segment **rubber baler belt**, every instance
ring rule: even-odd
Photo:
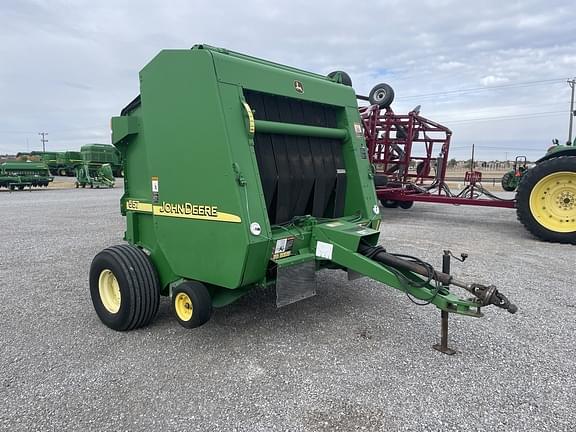
[[[260,133],[256,130],[254,140],[260,175],[270,222],[276,224],[287,222],[296,216],[309,215],[331,218],[343,216],[346,185],[346,174],[342,152],[342,145],[339,140],[322,138]],[[245,96],[257,120],[264,120],[324,127],[336,127],[336,107],[273,95],[245,90]]]

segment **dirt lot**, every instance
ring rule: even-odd
[[[365,279],[348,282],[343,272],[320,273],[317,296],[278,310],[269,295],[251,296],[216,312],[209,324],[190,332],[179,326],[171,314],[168,301],[163,298],[157,318],[149,327],[128,333],[117,333],[102,325],[93,311],[86,278],[93,255],[107,246],[122,242],[123,222],[117,207],[122,190],[50,190],[1,194],[0,246],[0,431],[98,431],[139,430],[184,431],[375,431],[398,430],[433,431],[459,430],[480,431],[572,431],[576,422],[576,364],[574,267],[576,247],[542,243],[528,236],[511,210],[419,204],[411,210],[383,209],[382,244],[390,251],[416,255],[438,265],[443,248],[471,254],[467,263],[454,265],[454,272],[463,278],[495,283],[521,308],[516,315],[486,307],[484,319],[451,317],[451,346],[460,352],[451,358],[431,349],[439,335],[439,312],[432,307],[416,307],[402,293]]]

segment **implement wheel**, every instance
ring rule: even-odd
[[[195,281],[186,281],[177,286],[172,293],[172,308],[178,322],[185,328],[193,328],[198,327],[206,323],[210,318],[212,311],[212,300],[206,286],[199,282]]]
[[[380,83],[373,87],[369,94],[369,102],[373,105],[377,105],[382,108],[386,108],[390,106],[394,99],[394,92],[393,88],[389,85],[385,83]]]
[[[399,201],[398,203],[399,207],[406,210],[412,208],[414,204],[414,202],[412,201]]]
[[[396,208],[399,206],[399,202],[395,200],[393,200],[381,199],[380,201],[383,207],[388,208]]]
[[[122,331],[135,329],[149,324],[156,314],[158,309],[160,298],[159,282],[155,270],[146,254],[139,249],[131,245],[117,245],[103,250],[93,259],[90,270],[90,291],[94,307],[98,316],[105,325],[115,330]]]
[[[517,206],[517,216],[521,223],[535,236],[545,241],[576,244],[576,156],[563,156],[544,161],[527,171],[519,184],[516,196]]]
[[[514,178],[514,174],[509,172],[504,174],[501,180],[501,185],[503,189],[504,190],[510,192],[515,191],[517,186],[513,184]]]

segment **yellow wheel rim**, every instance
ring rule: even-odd
[[[576,231],[576,172],[564,171],[553,173],[541,179],[533,188],[530,195],[530,209],[533,216],[542,226],[554,232],[567,233]]]
[[[99,285],[99,293],[102,303],[108,312],[114,314],[119,311],[121,303],[121,295],[118,282],[111,270],[105,269],[100,274],[98,283]]]
[[[193,312],[193,305],[192,301],[188,295],[183,292],[181,292],[176,295],[175,301],[174,299],[175,309],[176,313],[179,319],[183,321],[188,321],[192,318]]]

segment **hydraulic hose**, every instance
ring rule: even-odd
[[[480,306],[493,305],[504,309],[513,314],[517,312],[518,308],[512,303],[493,285],[486,286],[478,283],[467,283],[456,279],[450,275],[436,270],[429,264],[425,266],[416,261],[405,259],[400,256],[388,253],[380,246],[371,246],[361,242],[358,252],[363,255],[386,266],[391,267],[395,269],[406,270],[432,279],[444,285],[453,285],[461,287],[472,294],[480,300]]]

